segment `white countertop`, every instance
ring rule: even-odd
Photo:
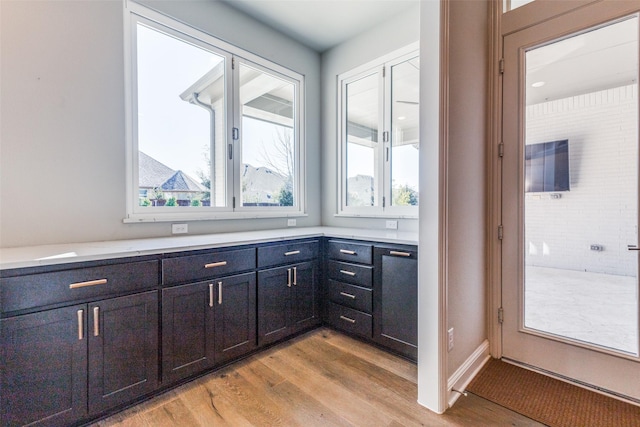
[[[60,244],[10,248],[0,248],[0,270],[90,261],[193,250],[243,245],[292,239],[323,236],[350,239],[367,240],[388,243],[418,245],[418,233],[400,232],[392,230],[378,230],[332,227],[317,227],[291,228],[257,231],[199,235],[191,235],[129,240]]]

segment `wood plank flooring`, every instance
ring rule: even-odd
[[[151,427],[190,426],[391,426],[542,426],[535,422],[476,396],[461,397],[455,405],[443,415],[438,415],[417,404],[417,369],[416,365],[371,346],[326,328],[321,328],[267,350],[163,394],[155,398],[91,425],[95,427],[147,426]]]

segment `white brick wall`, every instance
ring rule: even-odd
[[[637,253],[628,251],[626,245],[637,244],[637,169],[638,161],[637,134],[637,84],[621,87],[529,106],[526,113],[527,144],[565,139],[569,139],[570,171],[570,191],[561,193],[561,199],[552,199],[549,193],[530,193],[525,196],[525,211],[526,223],[525,242],[526,264],[531,265],[631,276],[637,273]],[[589,250],[592,244],[602,245],[605,249],[600,252]]]

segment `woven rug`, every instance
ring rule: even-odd
[[[492,359],[471,382],[466,390],[541,423],[554,427],[640,427],[640,407],[629,404],[577,386],[498,360]]]

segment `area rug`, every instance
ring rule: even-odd
[[[580,387],[501,361],[492,359],[471,382],[466,390],[470,392],[546,425],[554,427],[640,427],[640,407],[626,403]]]

